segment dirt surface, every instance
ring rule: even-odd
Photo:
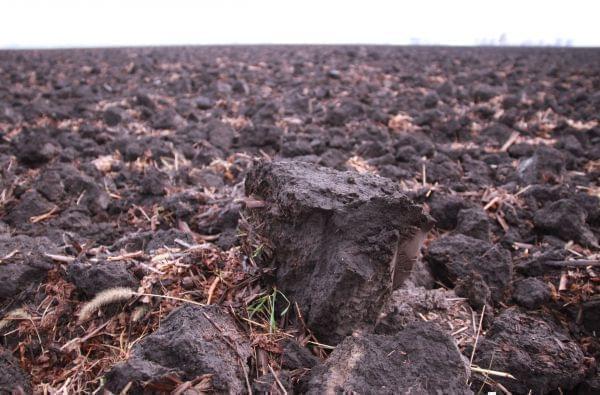
[[[408,393],[438,393],[471,394],[467,384],[469,370],[453,340],[449,335],[441,331],[433,324],[418,322],[410,325],[393,335],[370,335],[363,337],[348,337],[340,344],[323,365],[312,369],[308,394],[339,393],[376,393],[385,394]]]
[[[335,391],[393,392],[399,388],[420,393],[444,392],[451,376],[453,392],[592,393],[599,387],[600,225],[600,51],[595,49],[348,47],[213,47],[31,51],[0,52],[0,392],[79,393],[99,390],[166,393],[322,392],[335,376]],[[423,241],[423,260],[411,259]]]
[[[197,306],[185,306],[171,313],[161,324],[159,330],[141,340],[132,350],[132,354],[126,362],[115,365],[108,374],[106,388],[118,394],[131,382],[135,385],[128,388],[134,392],[144,391],[139,382],[150,382],[150,387],[161,387],[156,382],[171,373],[178,377],[192,381],[200,377],[210,382],[213,390],[224,393],[241,393],[246,387],[244,381],[249,357],[251,353],[248,340],[236,330],[236,324],[226,311],[216,306],[201,307]]]
[[[374,324],[382,305],[393,289],[401,286],[412,271],[424,234],[430,229],[432,220],[423,213],[421,207],[411,202],[391,180],[371,175],[337,171],[297,161],[273,161],[256,165],[246,177],[246,192],[252,200],[259,199],[261,207],[247,209],[246,213],[260,248],[273,251],[277,286],[298,303],[308,326],[313,329],[318,337],[329,344],[336,344],[364,325]]]

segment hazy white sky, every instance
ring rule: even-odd
[[[417,0],[409,1],[299,0],[295,1],[277,0],[92,0],[0,0],[0,48],[149,45],[188,44],[340,43],[405,44],[416,43],[458,45],[473,45],[497,41],[504,32],[507,44],[563,44],[568,41],[577,46],[600,46],[600,2],[596,0],[543,1],[523,0]]]

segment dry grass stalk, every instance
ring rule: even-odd
[[[76,260],[75,259],[74,257],[65,256],[56,254],[44,253],[44,257],[45,256],[55,261],[66,263],[70,263]]]
[[[249,197],[244,199],[239,199],[240,202],[244,204],[246,208],[252,209],[257,208],[261,208],[266,207],[267,203],[265,201],[257,199],[253,197]]]
[[[480,333],[481,333],[482,325],[486,306],[484,305],[482,309],[482,310],[476,335],[475,339],[472,353],[470,359],[470,364],[472,365],[477,346]]]
[[[58,211],[59,210],[57,206],[54,206],[51,210],[43,214],[35,216],[31,216],[28,220],[32,223],[36,223],[52,218]]]
[[[486,374],[487,375],[500,377],[513,379],[516,380],[516,379],[512,374],[504,372],[486,369],[474,366],[471,366],[471,370],[474,372]]]
[[[206,304],[208,305],[211,304],[212,298],[216,289],[217,286],[220,280],[220,276],[216,276],[214,281],[212,283],[208,291],[208,295]]]
[[[594,271],[591,266],[587,266],[586,269],[586,271],[588,275],[590,278],[595,278],[599,276]]]
[[[0,263],[11,258],[17,254],[19,253],[19,249],[15,249],[3,257],[0,257]]]
[[[287,395],[287,392],[285,388],[279,379],[278,376],[270,364],[267,365],[276,382],[284,395]]]
[[[502,212],[497,212],[495,215],[497,221],[500,225],[502,228],[504,232],[508,232],[509,228],[509,226],[501,213]]]
[[[107,258],[107,261],[116,261],[129,259],[141,257],[144,255],[144,252],[140,250],[141,251],[137,251],[120,255],[115,256],[111,256]]]
[[[506,152],[517,140],[519,136],[519,133],[515,131],[514,131],[508,139],[503,145],[500,150],[502,152]]]
[[[485,205],[483,209],[486,211],[488,210],[497,203],[501,201],[501,200],[500,196],[496,196]]]
[[[565,272],[563,272],[560,278],[558,291],[560,292],[569,290],[568,289],[568,274]]]

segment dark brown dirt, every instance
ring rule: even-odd
[[[472,394],[467,385],[467,366],[452,338],[441,331],[433,324],[418,322],[409,325],[403,330],[393,335],[371,335],[359,338],[349,337],[343,341],[324,364],[312,370],[307,394],[336,393],[376,393],[385,394],[408,393],[434,393]]]
[[[476,360],[480,366],[488,366],[492,364],[502,371],[514,373],[516,380],[508,379],[498,379],[508,390],[514,393],[527,393],[530,389],[535,393],[547,393],[557,388],[561,388],[566,391],[573,390],[575,386],[581,382],[588,368],[585,363],[584,356],[579,347],[567,336],[560,330],[556,328],[554,323],[540,318],[535,314],[527,316],[520,312],[514,307],[497,316],[485,337],[478,346],[479,351],[476,355]]]
[[[212,379],[212,387],[216,392],[227,393],[241,393],[246,389],[245,379],[247,366],[251,351],[248,340],[235,329],[235,323],[226,311],[216,306],[205,307],[191,306],[184,306],[172,312],[161,324],[159,330],[141,340],[132,350],[132,354],[126,362],[115,365],[107,375],[106,389],[118,394],[130,383],[131,393],[144,393],[144,383],[166,376],[170,373],[177,373],[180,378],[191,380],[203,375],[210,375]]]
[[[406,368],[398,352],[389,371],[375,369],[397,337],[416,320],[434,320],[445,342],[454,339],[464,357],[474,362],[465,373],[473,390],[593,393],[598,386],[598,341],[600,202],[600,50],[594,49],[351,47],[214,47],[27,51],[0,51],[0,335],[11,371],[0,372],[2,383],[37,393],[96,391],[126,363],[138,376],[121,376],[118,387],[148,380],[155,392],[227,390],[226,377],[235,376],[234,393],[253,388],[280,392],[280,385],[299,392],[323,389],[319,374],[348,363],[342,352],[325,343],[369,345],[371,351],[360,371],[349,370],[348,389],[373,393],[385,385],[430,389],[411,370],[414,380],[400,383],[390,376]],[[302,282],[275,289],[284,272],[311,242],[294,245],[294,240],[315,240],[318,228],[331,251],[357,251],[386,262],[395,239],[381,242],[401,222],[393,205],[347,195],[348,205],[360,200],[369,210],[348,211],[337,227],[287,223],[278,238],[258,232],[249,213],[264,199],[283,203],[290,197],[258,193],[262,176],[245,189],[244,182],[253,165],[271,161],[292,160],[297,177],[308,176],[317,165],[343,172],[345,179],[329,178],[320,192],[307,180],[305,195],[295,190],[298,207],[321,210],[319,201],[349,181],[375,178],[437,221],[424,243],[424,257],[393,295],[384,327],[399,334],[369,334],[389,291],[384,287],[348,307],[348,293],[342,281],[329,299]],[[83,322],[76,321],[82,306],[107,287],[126,285],[142,292],[219,305],[224,328],[248,340],[249,357],[235,370],[188,369],[184,364],[202,360],[221,367],[236,359],[221,336],[215,352],[195,330],[203,315],[189,313],[189,325],[168,327],[167,314],[185,302],[140,295],[101,308]],[[434,383],[460,368],[457,353],[440,357],[444,371],[423,365]],[[185,361],[175,358],[168,344],[199,346]],[[373,251],[367,254],[351,228],[371,231]],[[308,361],[286,364],[285,353],[309,352],[320,362]],[[439,292],[449,304],[441,309],[426,299]],[[136,358],[148,343],[161,358]],[[307,306],[299,289],[320,298],[314,306]],[[340,245],[332,229],[343,230],[349,249]],[[455,290],[418,289],[416,303],[410,284]],[[482,372],[481,368],[511,374],[516,380]],[[312,249],[306,264],[314,265],[321,250]],[[283,223],[281,215],[263,216],[271,224]],[[344,338],[367,321],[365,332]],[[285,350],[291,338],[302,350]],[[356,325],[337,325],[357,318]]]
[[[10,352],[0,347],[0,393],[6,394],[15,393],[27,393],[31,391],[31,378],[20,368],[19,363]]]
[[[430,218],[423,213],[421,208],[410,201],[393,182],[382,177],[352,172],[342,172],[298,161],[278,161],[256,164],[246,177],[246,193],[253,199],[259,199],[264,207],[247,209],[248,218],[260,240],[265,240],[264,248],[274,250],[276,284],[288,295],[298,302],[307,324],[319,337],[329,344],[336,344],[356,330],[374,324],[382,305],[393,289],[401,286],[411,272],[424,235],[432,226]]]

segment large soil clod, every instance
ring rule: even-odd
[[[537,228],[548,233],[561,237],[567,241],[573,240],[583,245],[598,248],[598,240],[586,223],[587,214],[584,209],[575,201],[568,199],[562,199],[552,203],[537,211],[534,216],[534,223]]]
[[[359,337],[348,337],[340,344],[323,365],[312,369],[308,394],[337,393],[375,393],[382,394],[415,393],[439,394],[443,393],[462,394],[472,393],[466,384],[469,372],[467,366],[454,341],[450,336],[441,331],[433,324],[425,322],[416,322],[394,335],[367,335]]]
[[[513,393],[525,394],[529,392],[543,394],[548,393],[557,388],[569,391],[585,377],[586,369],[583,353],[577,343],[567,334],[550,321],[534,315],[521,313],[517,308],[510,308],[495,318],[493,323],[485,338],[481,339],[476,349],[474,362],[487,369],[511,373],[516,379],[498,377],[494,379]]]
[[[288,295],[296,300],[306,316],[307,324],[325,341],[336,344],[357,329],[374,324],[383,302],[393,289],[400,287],[411,271],[425,234],[431,226],[431,222],[421,209],[403,194],[395,183],[377,176],[338,171],[296,161],[260,162],[249,172],[246,183],[246,193],[256,199],[265,200],[265,207],[249,209],[249,217],[256,229],[274,249],[274,259],[276,266],[276,283]]]
[[[241,393],[246,390],[245,380],[247,360],[250,356],[250,346],[244,336],[236,330],[236,323],[222,308],[215,306],[202,307],[186,305],[170,313],[155,333],[146,337],[133,348],[132,355],[128,360],[115,366],[107,376],[106,389],[118,393],[128,385],[131,393],[142,393],[144,387],[152,389],[152,382],[173,373],[177,374],[181,380],[191,380],[203,375],[209,375],[211,388],[218,392]]]
[[[488,242],[460,234],[444,236],[436,240],[429,246],[426,257],[435,275],[444,282],[454,285],[458,279],[468,276],[474,272],[480,275],[490,288],[492,299],[500,302],[509,286],[512,276],[512,265],[510,253],[499,246]]]
[[[89,297],[91,297],[104,290],[114,287],[136,287],[140,282],[129,272],[126,266],[123,262],[99,262],[93,263],[77,261],[68,266],[67,271],[68,277],[81,293]]]
[[[462,336],[474,336],[473,330],[470,326],[471,314],[467,307],[467,302],[455,294],[453,290],[437,289],[426,289],[422,287],[408,287],[394,291],[384,306],[377,322],[375,329],[375,333],[392,335],[402,330],[412,323],[424,321],[435,323],[442,330],[450,332],[456,331],[456,328],[465,328],[460,332]]]
[[[0,234],[0,257],[3,257],[1,264],[0,277],[0,304],[6,301],[17,302],[21,293],[26,293],[36,288],[45,278],[48,272],[52,267],[51,260],[43,253],[50,253],[55,251],[56,247],[51,241],[44,237],[34,238],[22,235],[14,236]]]

